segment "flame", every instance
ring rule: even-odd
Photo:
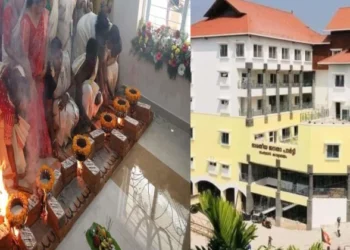
[[[6,213],[6,209],[8,201],[9,196],[4,184],[3,177],[3,170],[5,165],[3,162],[0,167],[0,215],[5,217]]]
[[[13,232],[16,238],[18,238],[19,233],[19,229],[15,227],[13,227]]]
[[[123,123],[123,118],[118,117],[117,120],[118,125],[123,126],[124,122]]]

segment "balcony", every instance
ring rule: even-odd
[[[239,80],[238,83],[238,88],[241,89],[246,89],[248,88],[248,84],[247,80]],[[251,84],[251,88],[254,89],[262,89],[263,87],[263,83],[259,83],[254,80],[252,80]],[[278,84],[274,83],[266,83],[266,88],[276,88]],[[287,88],[289,87],[289,83],[281,82],[279,84],[281,89],[282,88]],[[301,84],[304,87],[310,87],[313,85],[312,82],[305,82]],[[300,85],[300,83],[291,83],[291,87],[299,87]]]

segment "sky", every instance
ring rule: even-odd
[[[291,11],[308,26],[318,32],[323,33],[325,28],[339,7],[350,7],[350,0],[250,0],[257,3],[288,11]],[[192,23],[194,23],[202,19],[202,18],[206,12],[215,0],[191,0],[191,13]]]

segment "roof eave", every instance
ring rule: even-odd
[[[321,62],[323,61],[316,63],[319,65],[350,65],[350,61],[348,62]]]
[[[342,31],[350,31],[350,26],[349,28],[335,29],[326,29],[323,31],[327,32],[331,32]]]
[[[250,35],[262,37],[270,38],[274,39],[287,41],[305,44],[313,45],[317,45],[330,44],[330,42],[316,42],[302,41],[290,39],[283,38],[279,37],[269,36],[261,34],[252,33],[246,32],[242,33],[235,33],[221,34],[209,35],[205,35],[191,36],[191,39],[207,38],[220,37],[236,36],[245,35]]]

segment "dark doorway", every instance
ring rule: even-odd
[[[341,103],[337,102],[335,103],[336,115],[336,119],[340,119],[341,117]]]
[[[198,189],[199,193],[201,193],[205,191],[210,190],[213,195],[217,197],[220,197],[221,195],[221,191],[213,184],[209,182],[205,181],[201,181],[199,182],[198,183]]]
[[[235,204],[235,192],[234,188],[230,188],[226,190],[226,200],[231,203],[234,204]]]

